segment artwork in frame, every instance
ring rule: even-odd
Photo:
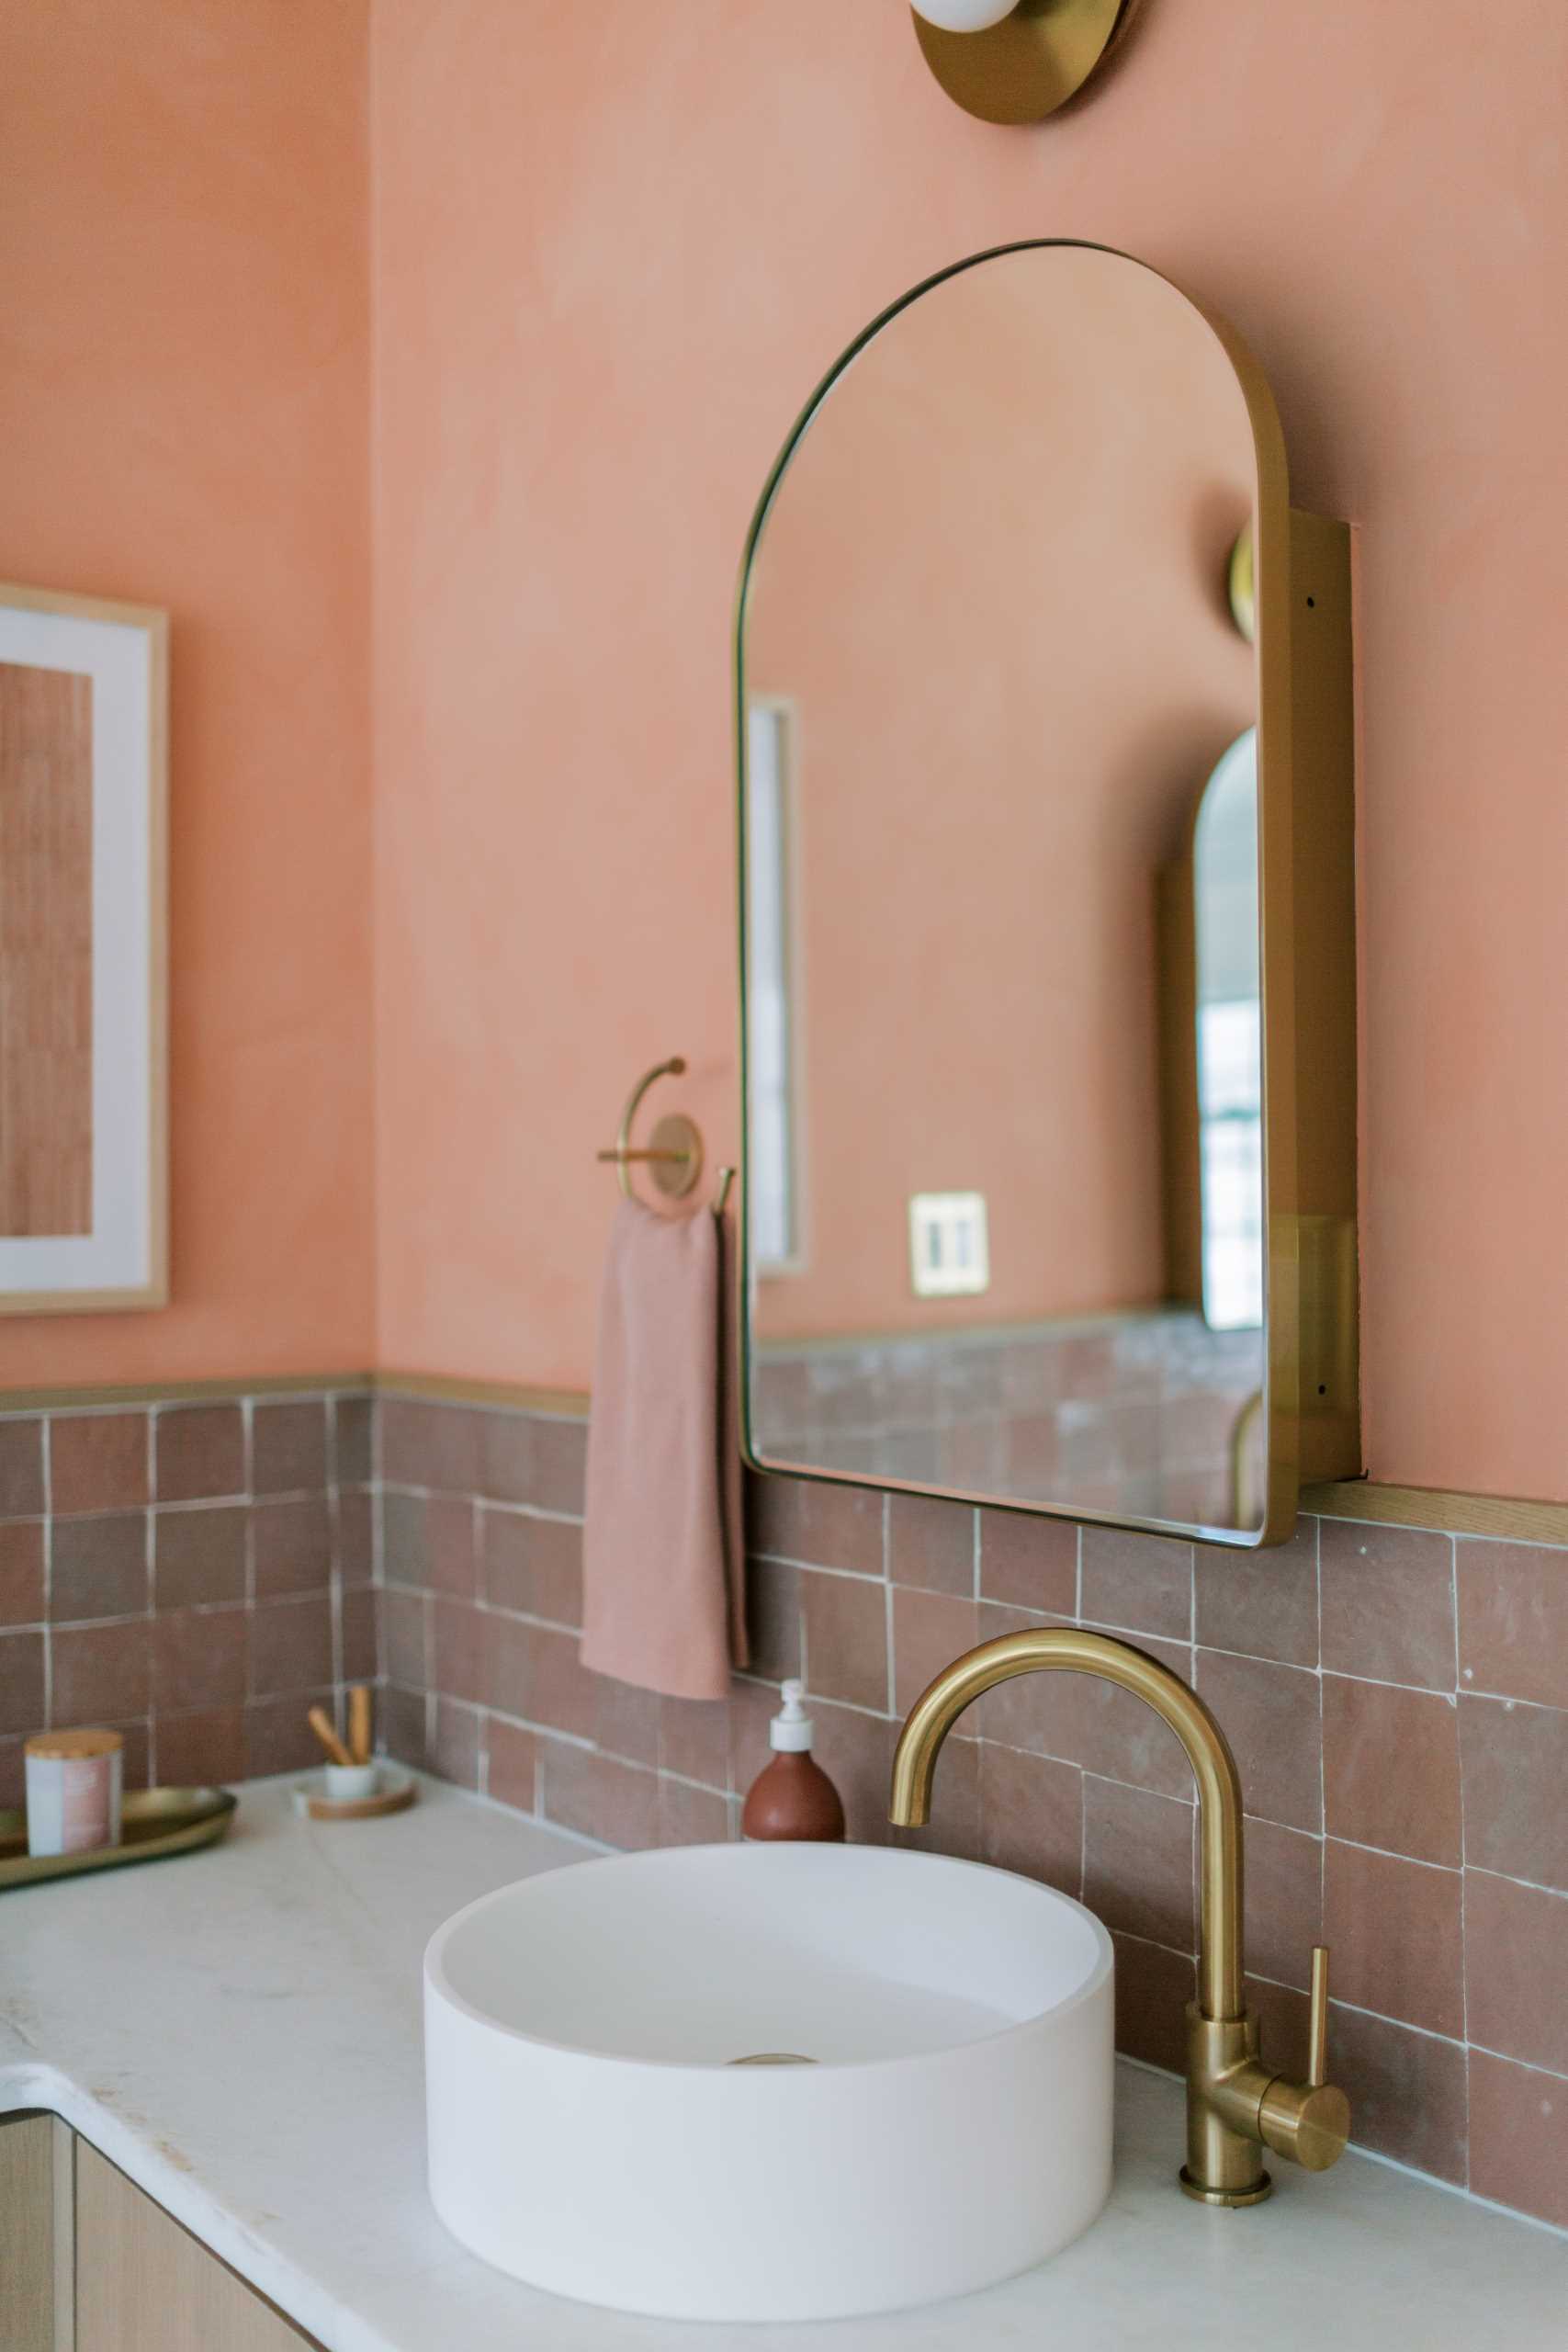
[[[166,1041],[167,616],[161,610],[0,584],[0,1315],[158,1307],[167,1301],[167,1045]]]

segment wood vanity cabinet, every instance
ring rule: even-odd
[[[86,2143],[52,2116],[37,2115],[0,2122],[0,2352],[311,2352],[312,2342]]]
[[[60,2283],[70,2286],[70,2133],[51,2116],[27,2116],[0,2122],[0,2346],[4,2352],[70,2352],[71,2337],[56,2331]]]

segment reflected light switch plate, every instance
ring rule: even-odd
[[[976,1192],[917,1193],[908,1197],[911,1285],[917,1296],[942,1296],[982,1293],[989,1286],[988,1247],[985,1195]]]

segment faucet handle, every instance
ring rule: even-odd
[[[1312,1955],[1307,2082],[1312,2088],[1326,2085],[1326,2058],[1329,1948],[1322,1943],[1313,1946]]]
[[[1345,2093],[1326,2081],[1326,2048],[1329,1948],[1318,1944],[1313,1950],[1307,2081],[1297,2085],[1282,2075],[1272,2080],[1263,2093],[1258,2124],[1263,2141],[1275,2153],[1312,2171],[1325,2170],[1336,2162],[1348,2143],[1350,2110]]]

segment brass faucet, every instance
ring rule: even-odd
[[[1277,2075],[1259,2057],[1258,2018],[1246,2005],[1244,1979],[1242,1798],[1236,1765],[1217,1720],[1190,1686],[1157,1660],[1130,1645],[1094,1632],[1053,1626],[1004,1634],[964,1654],[937,1676],[911,1710],[900,1735],[893,1763],[890,1817],[897,1826],[918,1826],[927,1823],[936,1757],[953,1723],[976,1698],[1013,1676],[1061,1668],[1100,1678],[1143,1698],[1176,1733],[1191,1765],[1198,1788],[1201,1843],[1201,1945],[1198,1998],[1187,2010],[1187,2160],[1179,2175],[1184,2193],[1211,2206],[1239,2207],[1261,2202],[1272,2190],[1261,2153],[1265,2147],[1314,2172],[1328,2168],[1348,2142],[1349,2109],[1345,2092],[1326,2083],[1327,1948],[1317,1946],[1313,1953],[1310,2061],[1305,2083]]]

